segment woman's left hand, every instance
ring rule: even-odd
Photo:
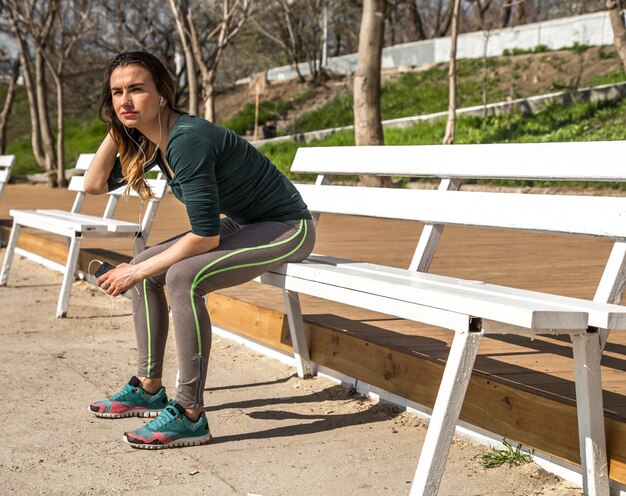
[[[140,279],[137,274],[137,266],[125,263],[124,262],[97,279],[97,285],[110,295],[114,297],[119,295],[125,292],[137,283]]]

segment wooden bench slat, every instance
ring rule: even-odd
[[[471,192],[372,188],[365,187],[297,185],[309,209],[316,212],[366,216],[417,221],[425,223],[463,225],[600,236],[617,239],[626,237],[626,199],[622,197],[604,197]]]
[[[626,169],[612,157],[626,156],[626,140],[604,142],[532,143],[517,143],[478,145],[474,144],[436,145],[335,147],[299,147],[290,171],[300,173],[385,175],[415,177],[438,177],[523,179],[621,182],[626,180]]]
[[[463,292],[476,298],[488,298],[492,296],[504,297],[517,301],[526,302],[530,305],[539,304],[548,304],[564,310],[568,309],[589,314],[589,325],[601,328],[614,329],[626,329],[626,307],[600,302],[508,287],[504,286],[434,274],[408,271],[391,267],[324,256],[313,255],[308,258],[307,263],[323,264],[329,267],[340,267],[344,270],[363,274],[365,278],[371,275],[380,274],[394,279],[399,287],[413,281],[446,291],[450,290]]]
[[[104,226],[107,231],[112,232],[135,232],[141,230],[141,224],[113,219],[107,219],[97,216],[81,214],[73,214],[73,213],[61,210],[46,210],[35,210],[36,213],[46,217],[70,221],[80,222],[85,228],[89,226]]]
[[[147,182],[156,198],[162,198],[165,194],[167,190],[167,183],[165,179],[146,179]],[[68,190],[76,192],[80,192],[84,191],[84,176],[73,176],[68,187]],[[110,195],[121,196],[125,193],[125,187],[120,187],[107,193]],[[139,196],[135,190],[131,190],[128,194],[134,198]]]
[[[396,278],[382,272],[365,274],[360,271],[354,271],[346,267],[306,262],[286,265],[284,274],[290,277],[296,277],[317,283],[330,285],[382,296],[421,305],[488,319],[531,329],[586,329],[588,322],[587,313],[542,302],[530,302],[501,295],[476,293],[469,288],[447,288],[418,279],[404,281],[400,286]]]

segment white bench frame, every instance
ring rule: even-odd
[[[148,183],[156,197],[147,204],[142,218],[139,223],[113,219],[118,200],[123,195],[124,187],[108,192],[109,198],[102,216],[85,215],[80,212],[86,196],[83,176],[72,176],[68,190],[77,192],[71,211],[47,209],[29,210],[10,210],[10,214],[13,218],[13,226],[0,275],[0,287],[7,284],[12,259],[16,250],[17,240],[22,227],[29,227],[67,237],[68,255],[65,265],[57,267],[64,275],[55,315],[60,318],[66,317],[69,304],[72,282],[78,273],[78,259],[82,237],[99,237],[103,238],[120,237],[128,237],[133,239],[133,249],[136,254],[144,249],[161,199],[165,194],[168,185],[160,172],[156,179],[149,179]],[[87,170],[95,154],[81,154],[77,161],[76,168],[83,171]],[[41,261],[40,257],[24,250],[17,249],[19,253],[34,260]],[[49,266],[56,267],[55,263],[45,263]]]
[[[572,180],[626,182],[626,170],[614,157],[626,156],[626,141],[609,142],[472,145],[299,148],[292,167],[292,172],[319,174],[315,185],[297,185],[312,212],[330,213],[413,220],[425,224],[408,271],[314,255],[301,264],[287,264],[260,277],[260,281],[283,289],[298,374],[302,377],[316,372],[310,359],[298,294],[302,293],[449,329],[455,333],[410,495],[436,495],[481,338],[484,333],[567,334],[572,338],[573,346],[579,434],[584,491],[586,495],[609,496],[600,359],[610,329],[626,329],[626,307],[619,305],[626,283],[626,198],[467,192],[458,191],[462,178],[503,178],[565,181]],[[590,235],[610,238],[616,240],[593,301],[584,300],[440,276],[427,273],[446,224]],[[334,174],[359,174],[441,178],[438,191],[329,186]]]
[[[0,199],[5,191],[4,190],[10,179],[13,166],[15,162],[15,155],[0,155]]]
[[[0,200],[2,197],[6,186],[9,182],[15,161],[15,155],[0,155]],[[1,241],[0,241],[0,248],[5,244]]]

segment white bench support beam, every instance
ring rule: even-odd
[[[483,332],[469,329],[456,331],[452,344],[437,396],[426,436],[409,496],[431,496],[437,494],[453,437],[468,385]],[[472,322],[472,328],[480,322]]]
[[[7,286],[8,277],[17,242],[18,237],[22,227],[14,222],[13,225],[7,247],[2,267],[0,274],[0,286]]]
[[[283,290],[285,304],[295,361],[299,378],[305,378],[313,376],[315,372],[314,367],[311,361],[307,342],[304,330],[304,325],[298,293],[293,291]]]
[[[594,301],[616,304],[620,305],[623,294],[626,287],[626,242],[617,240],[614,244],[598,287],[594,296]],[[609,330],[602,329],[600,332],[601,346],[603,350],[609,335]]]
[[[82,237],[78,232],[71,240],[70,242],[65,270],[57,305],[56,316],[58,318],[64,318],[67,314],[68,307],[71,290],[75,275]]]
[[[572,335],[574,359],[576,395],[578,418],[578,424],[584,492],[585,496],[609,496],[609,485],[602,392],[601,370],[600,365],[602,352],[601,347],[601,335],[597,332],[589,332],[585,334]]]

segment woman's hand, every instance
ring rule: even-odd
[[[125,292],[141,280],[137,273],[137,266],[125,263],[120,264],[120,265],[104,274],[97,279],[98,286],[111,296],[115,297]]]

